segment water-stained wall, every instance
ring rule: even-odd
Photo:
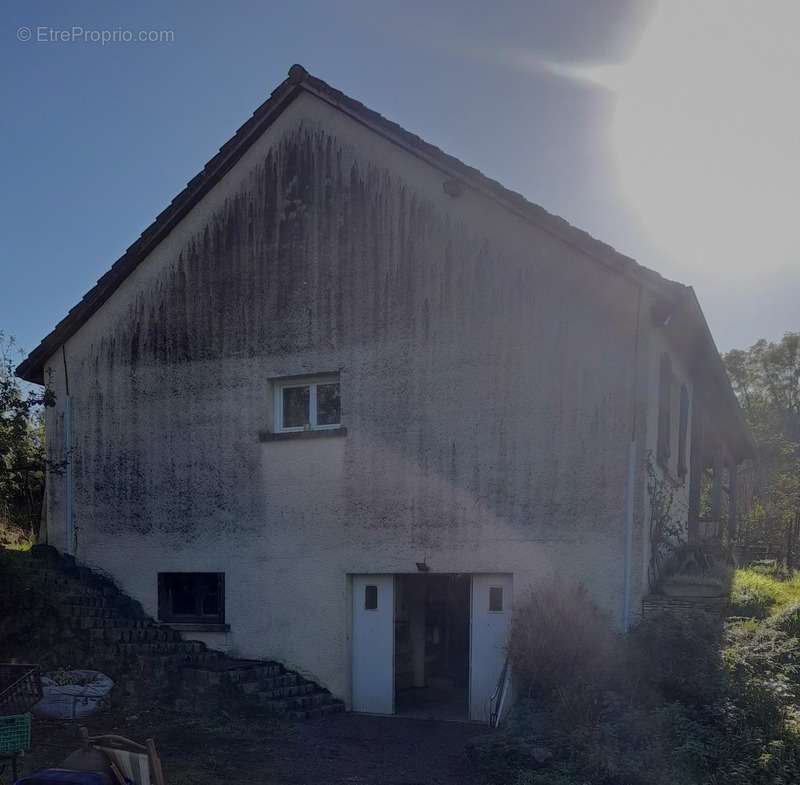
[[[64,448],[60,428],[68,380],[72,398],[77,556],[106,568],[154,612],[158,570],[225,570],[228,634],[208,640],[248,655],[276,657],[306,671],[346,698],[349,684],[347,574],[414,571],[417,561],[443,572],[514,572],[516,592],[552,573],[581,579],[617,619],[621,610],[625,478],[634,399],[636,284],[469,189],[455,199],[442,190],[444,175],[309,95],[292,105],[239,162],[50,362],[46,374],[60,401],[48,415],[49,447],[55,458]],[[340,371],[344,437],[286,442],[260,442],[258,433],[270,427],[270,379],[283,375]],[[60,546],[63,535],[63,476],[49,486],[49,537]]]

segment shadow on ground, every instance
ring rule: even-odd
[[[316,721],[295,724],[283,721],[249,720],[224,716],[200,719],[152,710],[128,717],[108,712],[85,721],[91,733],[112,732],[138,739],[152,736],[156,740],[169,785],[219,785],[220,781],[240,785],[463,785],[479,785],[485,781],[466,758],[465,744],[488,731],[484,727],[467,724],[343,714]],[[32,750],[25,758],[22,767],[25,772],[59,764],[68,753],[77,748],[78,723],[52,722],[34,719]]]

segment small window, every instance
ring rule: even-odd
[[[489,587],[489,612],[503,612],[503,587]]]
[[[364,609],[369,610],[376,610],[378,607],[378,587],[375,585],[365,585]]]
[[[686,386],[682,384],[680,393],[679,431],[678,438],[678,461],[677,470],[678,476],[682,481],[688,473],[687,448],[688,421],[689,419],[689,394]]]
[[[224,573],[204,572],[195,573],[183,572],[164,572],[158,574],[158,615],[160,621],[213,624],[224,624],[225,618],[224,583]]]
[[[340,427],[341,421],[340,386],[338,374],[304,379],[279,380],[274,383],[275,403],[275,432],[287,432],[309,430],[320,430]]]
[[[669,355],[664,353],[661,358],[659,374],[658,420],[657,443],[657,461],[664,468],[669,469],[671,450],[671,393],[673,381],[671,361]]]

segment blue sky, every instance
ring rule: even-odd
[[[4,163],[0,231],[3,238],[0,285],[0,328],[29,350],[56,324],[285,76],[294,62],[472,165],[663,274],[695,286],[721,350],[800,329],[800,260],[795,252],[787,196],[794,163],[786,160],[800,132],[770,71],[760,74],[739,58],[738,35],[756,36],[773,50],[774,32],[786,27],[785,17],[766,18],[759,33],[749,19],[726,14],[727,29],[712,15],[698,21],[662,13],[657,2],[610,0],[438,3],[182,3],[12,2],[0,12]],[[171,31],[174,40],[160,43],[37,40],[74,27],[90,31]],[[736,64],[746,67],[753,83],[718,106],[707,97],[726,96],[726,85],[744,83]],[[764,119],[759,125],[730,108],[752,100]],[[734,200],[725,173],[741,170],[741,197]],[[716,46],[732,67],[708,74],[705,62],[715,63]],[[673,52],[686,50],[692,74],[674,68]],[[684,33],[691,27],[697,43],[693,50]],[[746,46],[763,63],[757,42]],[[770,149],[774,159],[759,182]]]

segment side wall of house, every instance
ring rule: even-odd
[[[616,621],[621,623],[626,475],[634,400],[638,285],[469,189],[458,199],[444,194],[442,174],[322,102],[303,94],[239,162],[48,364],[44,375],[57,394],[57,406],[46,414],[51,459],[62,457],[66,366],[72,402],[74,495],[77,557],[108,571],[155,614],[159,570],[225,571],[228,633],[208,634],[208,643],[249,656],[269,656],[300,668],[341,696],[349,695],[349,574],[413,572],[422,560],[435,572],[513,572],[516,595],[553,575],[582,581]],[[339,370],[346,437],[284,442],[261,442],[258,434],[270,425],[270,378]],[[49,540],[63,548],[64,476],[50,478],[48,502]],[[640,534],[635,535],[634,591],[641,594]],[[637,477],[636,532],[642,532],[641,485]]]

